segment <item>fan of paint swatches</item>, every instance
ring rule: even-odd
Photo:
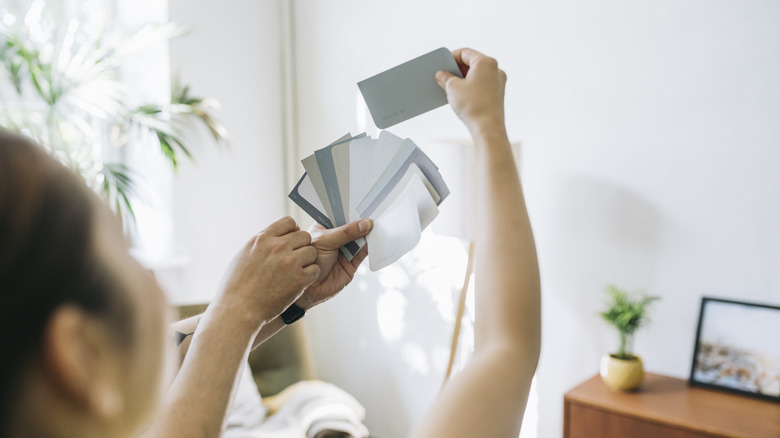
[[[438,214],[438,207],[449,194],[449,189],[442,178],[438,168],[411,139],[403,139],[383,130],[376,140],[363,134],[356,136],[346,135],[302,160],[305,172],[289,195],[291,199],[324,228],[337,227],[362,218],[371,218],[375,225],[366,238],[351,242],[340,249],[350,261],[367,242],[370,248],[369,267],[373,272],[390,265],[416,246],[423,231]]]

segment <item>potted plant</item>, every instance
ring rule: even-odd
[[[608,286],[605,291],[609,297],[606,311],[599,313],[605,321],[616,328],[619,334],[619,347],[617,352],[603,356],[601,362],[600,373],[603,380],[611,389],[619,391],[628,391],[638,388],[642,383],[644,376],[643,364],[641,358],[633,353],[633,339],[634,333],[648,322],[647,313],[647,306],[661,297],[649,296],[643,293],[631,293],[613,286]]]

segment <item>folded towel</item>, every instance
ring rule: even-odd
[[[292,385],[277,395],[262,400],[264,406],[259,407],[255,404],[260,398],[258,393],[252,398],[250,390],[241,387],[250,387],[243,376],[239,384],[236,399],[229,415],[228,426],[223,438],[313,438],[319,433],[325,431],[335,431],[344,433],[356,438],[368,438],[368,431],[362,422],[365,417],[365,409],[354,397],[334,385],[320,381],[304,381]],[[250,385],[256,391],[253,380]]]
[[[365,416],[365,409],[355,398],[336,386],[325,382],[313,380],[300,382],[289,387],[274,397],[266,398],[265,403],[271,415],[259,429],[264,430],[270,429],[275,430],[284,427],[295,429],[299,432],[298,437],[307,437],[312,438],[318,433],[325,430],[331,430],[343,432],[357,438],[364,438],[368,436],[368,429],[361,423]]]

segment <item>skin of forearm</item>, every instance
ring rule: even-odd
[[[535,369],[540,349],[540,288],[539,271],[534,241],[521,186],[508,138],[502,124],[498,126],[485,125],[474,133],[477,162],[477,211],[482,212],[477,221],[476,270],[477,286],[475,328],[475,354],[484,349],[495,347],[520,349]]]
[[[272,337],[286,326],[281,317],[278,317],[263,326],[255,337],[251,346],[251,350],[253,350]],[[176,332],[187,334],[195,332],[198,326],[199,321],[202,315],[198,315],[175,322],[170,326]],[[187,336],[178,347],[178,351],[180,359],[180,364],[183,363],[188,351],[194,335],[192,336]],[[309,311],[313,306],[303,299],[299,299],[296,303],[305,310]]]
[[[277,318],[263,326],[255,338],[252,344],[251,349],[253,350],[287,326],[279,316]]]
[[[232,319],[226,310],[218,311],[209,309],[206,313],[187,318],[171,324],[171,330],[188,335],[178,347],[179,367],[176,377],[168,391],[162,411],[154,425],[144,434],[143,438],[162,437],[217,437],[221,435],[228,406],[236,387],[238,370],[247,359],[249,351],[259,346],[286,326],[280,316],[262,326],[253,337],[246,335],[248,324],[229,325]],[[312,306],[303,298],[296,303],[308,311]],[[252,339],[251,346],[246,339]]]
[[[176,322],[171,325],[171,329],[176,332],[188,335],[178,346],[179,366],[183,363],[197,327],[202,314],[194,316]]]
[[[412,437],[517,437],[522,419],[522,408],[526,403],[531,380],[538,360],[540,339],[539,330],[539,276],[532,233],[525,208],[519,177],[503,124],[494,123],[473,131],[477,160],[477,208],[480,214],[476,236],[476,289],[475,350],[470,361],[463,371],[446,384],[425,420],[412,433]]]
[[[255,325],[228,309],[218,306],[212,306],[202,317],[198,323],[197,331],[186,351],[186,356],[174,381],[169,389],[157,422],[147,436],[152,437],[185,437],[192,438],[219,437],[222,433],[227,410],[237,379],[238,371],[247,358],[252,340],[259,333]]]
[[[284,328],[286,327],[286,325],[280,316],[263,326],[255,338],[252,344],[252,351]],[[316,305],[303,296],[294,303],[303,309],[307,312],[312,309]]]

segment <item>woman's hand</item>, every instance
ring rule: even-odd
[[[464,48],[453,51],[453,55],[464,77],[460,78],[445,71],[439,71],[436,76],[437,81],[447,94],[448,100],[456,114],[464,123],[473,135],[481,134],[486,129],[498,129],[505,132],[504,121],[504,95],[506,80],[506,73],[499,68],[496,60],[472,49]]]
[[[229,311],[237,317],[244,316],[256,331],[263,324],[272,320],[280,314],[301,295],[302,291],[320,277],[321,268],[316,262],[318,258],[318,251],[311,243],[311,234],[301,230],[292,218],[285,217],[278,220],[252,238],[234,258],[225,275],[224,284],[218,297],[214,304],[229,306]]]
[[[367,235],[373,226],[372,221],[368,219],[362,219],[334,229],[325,229],[317,223],[308,229],[312,236],[312,245],[319,251],[316,263],[320,268],[320,277],[306,289],[297,303],[303,308],[308,309],[333,297],[345,287],[352,279],[358,268],[367,255],[367,247],[362,248],[354,257],[352,261],[348,261],[344,255],[340,253],[340,247]]]

